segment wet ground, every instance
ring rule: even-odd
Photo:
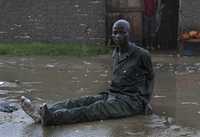
[[[19,105],[19,98],[23,95],[30,97],[36,105],[40,104],[44,102],[52,103],[56,101],[63,100],[69,97],[77,97],[83,95],[91,95],[104,90],[109,85],[111,76],[111,60],[110,56],[87,57],[83,58],[67,57],[0,57],[0,103],[9,101],[12,104],[18,106],[19,110],[12,113],[6,113],[0,112],[0,137],[199,137],[200,135],[200,58],[196,57],[178,57],[162,55],[154,55],[153,58],[154,66],[156,73],[155,91],[152,102],[155,114],[148,116],[137,116],[123,119],[102,121],[69,125],[48,127],[43,127],[33,122],[21,109]]]

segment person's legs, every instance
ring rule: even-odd
[[[149,41],[150,49],[153,50],[157,47],[156,44],[156,21],[155,16],[151,16],[150,18],[149,16],[149,37],[150,35]]]
[[[124,99],[109,95],[109,97],[105,100],[100,100],[93,103],[87,106],[83,106],[75,108],[69,109],[60,109],[56,111],[52,112],[48,110],[47,106],[44,106],[42,112],[42,123],[44,126],[51,125],[69,124],[72,123],[83,122],[99,120],[103,120],[107,119],[125,117],[138,114],[143,113],[143,108],[142,104],[139,100],[135,99],[130,99],[129,97],[125,97]]]
[[[150,24],[149,26],[150,22],[149,17],[144,15],[143,20],[143,37],[144,41],[143,39],[144,43],[143,43],[145,48],[149,49],[150,47],[149,43],[151,43],[149,41],[150,37],[149,30],[150,32],[149,28],[150,30]]]
[[[105,98],[106,100],[107,95],[105,94],[101,95],[91,96],[84,96],[77,98],[73,99],[69,99],[66,101],[64,101],[58,102],[53,105],[49,108],[49,111],[52,112],[59,110],[65,109],[69,109],[77,107],[86,106],[91,104],[99,100],[103,100]],[[36,123],[39,123],[41,119],[40,108],[33,105],[33,104],[30,99],[27,98],[23,96],[21,98],[21,106],[25,113],[29,115]]]
[[[61,101],[54,104],[49,107],[49,111],[52,112],[62,109],[70,109],[79,107],[83,106],[87,106],[97,101],[102,100],[107,98],[107,95],[105,94],[101,95],[87,96],[84,96],[72,99],[68,99],[65,101]]]

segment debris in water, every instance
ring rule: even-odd
[[[185,105],[199,105],[199,103],[195,102],[183,102],[180,104]]]
[[[170,117],[169,116],[166,120],[169,125],[172,125],[170,124],[174,123],[174,119]]]
[[[41,101],[45,101],[45,100],[39,97],[35,97],[36,100]]]
[[[200,63],[196,63],[193,65],[197,66],[200,66]]]
[[[80,83],[80,81],[78,80],[73,80],[72,83]]]
[[[76,72],[73,70],[69,70],[66,72],[71,73]]]
[[[20,81],[19,80],[15,80],[13,81],[17,84],[20,84]]]
[[[181,55],[179,54],[177,54],[177,57],[181,57]]]
[[[78,80],[78,77],[72,77],[72,80]]]
[[[180,75],[181,76],[182,75],[186,75],[188,73],[184,72],[180,72],[176,71],[175,72],[176,75]]]
[[[95,80],[95,81],[92,82],[94,83],[99,83],[99,80]]]
[[[14,111],[18,110],[17,106],[12,104],[8,102],[1,102],[0,105],[0,112],[4,112],[11,113]]]
[[[76,133],[79,133],[79,130],[75,130]]]
[[[186,131],[182,131],[180,134],[180,136],[185,137],[183,136],[188,137],[192,135],[190,133]]]
[[[11,82],[4,82],[2,83],[1,81],[0,87],[5,88],[6,87],[10,88],[14,88],[18,87],[17,83]]]
[[[132,132],[128,131],[124,132],[129,135],[137,135],[137,133]]]
[[[56,65],[47,64],[46,67],[49,68],[54,68],[55,66]]]
[[[92,63],[85,61],[82,62],[86,65],[90,65]]]
[[[196,71],[192,70],[189,70],[188,73],[194,73]]]
[[[42,82],[23,82],[23,84],[28,85],[29,85],[42,84]]]
[[[156,98],[166,98],[166,96],[162,96],[156,95],[152,97]]]
[[[160,69],[163,65],[164,64],[156,64],[155,69]]]
[[[100,77],[107,77],[109,75],[105,74],[100,74]]]
[[[172,125],[171,127],[170,125],[170,129],[177,131],[179,131],[181,127],[176,125]]]
[[[110,71],[106,70],[105,69],[104,73],[108,73]]]
[[[86,72],[87,73],[91,72],[90,71],[87,67]]]

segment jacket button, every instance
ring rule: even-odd
[[[123,73],[126,73],[128,71],[124,70]]]

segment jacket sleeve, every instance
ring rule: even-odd
[[[149,101],[151,97],[153,92],[154,86],[154,71],[151,57],[149,53],[145,54],[142,56],[142,63],[143,67],[146,72],[146,80],[147,78],[146,84],[146,88],[148,94],[149,92]]]

